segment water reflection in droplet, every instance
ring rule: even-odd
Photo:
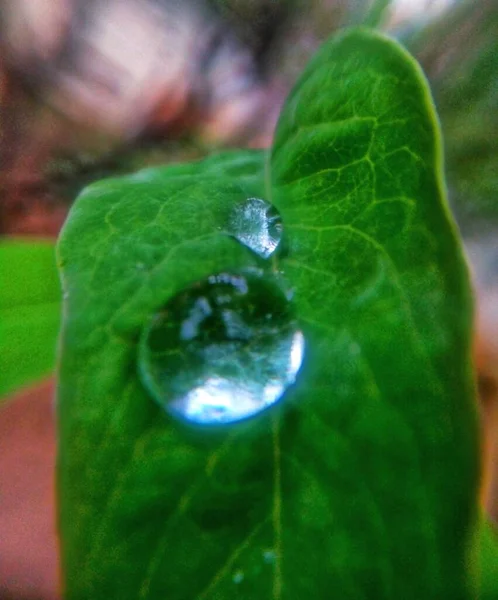
[[[263,258],[268,258],[275,252],[282,238],[283,227],[280,215],[276,209],[270,203],[258,198],[250,198],[235,206],[230,218],[228,229],[231,234],[239,241]]]
[[[145,387],[161,405],[173,415],[189,422],[203,424],[218,424],[234,422],[254,415],[277,402],[295,379],[303,359],[304,339],[291,312],[291,307],[279,285],[269,276],[251,272],[241,275],[219,274],[191,287],[168,302],[144,329],[139,346],[139,371]]]

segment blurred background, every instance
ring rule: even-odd
[[[483,417],[485,480],[480,498],[488,513],[498,518],[498,144],[498,4],[493,0],[51,0],[0,0],[0,448],[0,597],[4,599],[58,599],[53,487],[55,440],[52,403],[56,337],[59,325],[60,295],[53,251],[54,241],[76,194],[88,183],[108,175],[128,172],[149,165],[191,160],[228,147],[269,147],[277,116],[288,91],[319,44],[335,30],[348,25],[365,24],[382,29],[399,39],[420,61],[430,81],[443,128],[449,198],[464,239],[472,271],[477,302],[475,352],[479,388],[478,407]]]

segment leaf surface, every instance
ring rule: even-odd
[[[59,484],[63,563],[67,598],[283,599],[322,598],[470,598],[472,591],[467,561],[475,513],[478,463],[469,337],[471,312],[467,272],[444,198],[438,125],[425,81],[416,63],[395,43],[365,30],[352,30],[329,41],[310,64],[283,108],[268,166],[261,152],[228,153],[199,163],[143,171],[132,177],[104,181],[88,188],[74,205],[59,242],[59,259],[67,299],[59,387]],[[305,362],[297,381],[279,406],[252,419],[212,433],[189,431],[168,418],[146,394],[137,376],[137,341],[144,323],[172,296],[211,274],[253,267],[280,271],[294,291],[293,303],[306,340]],[[260,195],[277,206],[284,223],[285,250],[266,264],[228,235],[225,225],[231,206],[248,196]]]
[[[296,288],[295,300],[309,348],[304,378],[307,399],[302,401],[299,435],[282,436],[282,455],[292,454],[302,465],[321,463],[332,480],[355,476],[348,486],[328,490],[329,527],[317,524],[317,536],[323,528],[325,554],[332,556],[341,548],[333,579],[371,590],[372,597],[465,597],[466,529],[472,514],[477,471],[472,403],[474,392],[469,359],[470,304],[467,275],[444,198],[439,131],[428,88],[416,63],[397,45],[374,34],[347,32],[322,48],[293,91],[281,115],[273,147],[271,166],[273,201],[281,213],[288,237],[289,254],[281,266]],[[282,509],[283,531],[292,536],[310,540],[307,555],[313,545],[310,522],[295,520],[296,506],[287,500]],[[328,439],[327,452],[314,452],[309,440]],[[314,579],[331,577],[315,562]],[[303,551],[302,545],[289,560],[289,569]]]

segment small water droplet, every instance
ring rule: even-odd
[[[270,276],[253,272],[240,275],[221,273],[192,286],[169,301],[143,330],[139,346],[139,373],[146,388],[158,403],[173,415],[190,423],[209,424],[231,423],[254,415],[277,402],[295,379],[303,361],[304,338],[292,314],[291,307],[281,287]]]
[[[270,257],[276,250],[282,238],[283,227],[281,218],[276,208],[264,200],[257,198],[249,198],[236,206],[231,214],[228,229],[231,234],[240,242],[265,259]]]
[[[239,570],[237,570],[233,575],[232,577],[233,583],[238,584],[242,582],[244,578],[244,574],[243,571]]]
[[[276,554],[274,550],[268,549],[263,551],[263,559],[266,564],[274,564],[276,560]]]

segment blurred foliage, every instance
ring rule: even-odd
[[[50,182],[51,189],[58,197],[65,198],[67,202],[72,202],[83,188],[93,182],[111,176],[123,175],[138,170],[145,165],[152,166],[173,162],[185,162],[200,158],[207,150],[193,140],[185,138],[180,141],[176,140],[162,141],[144,139],[139,141],[131,147],[123,145],[108,150],[98,155],[91,152],[81,152],[76,154],[69,152],[56,156],[45,165],[45,179]]]
[[[445,144],[447,175],[451,200],[461,227],[464,232],[475,229],[475,218],[498,220],[498,117],[498,8],[497,3],[489,0],[456,2],[454,7],[441,15],[437,20],[419,28],[415,26],[402,32],[400,37],[421,62],[429,78],[442,124]],[[477,226],[483,226],[479,219]]]
[[[19,387],[33,382],[52,371],[55,364],[56,342],[60,323],[61,295],[58,275],[56,270],[54,245],[49,242],[38,242],[18,240],[0,240],[0,247],[0,345],[0,399]]]
[[[492,522],[483,517],[481,523],[479,534],[479,566],[480,570],[479,577],[479,600],[496,600],[497,596],[498,576],[498,529]]]
[[[443,128],[450,198],[464,233],[498,214],[496,196],[498,184],[498,76],[498,8],[495,0],[456,0],[452,2],[425,2],[423,9],[414,8],[419,4],[389,0],[223,0],[189,0],[181,5],[170,0],[148,1],[139,5],[133,0],[125,0],[123,14],[141,14],[147,8],[159,11],[167,35],[181,31],[186,40],[195,40],[195,50],[186,42],[178,51],[191,51],[187,62],[190,71],[185,77],[189,87],[180,120],[173,124],[157,114],[167,113],[167,89],[160,106],[156,107],[143,128],[121,139],[95,127],[92,135],[83,135],[66,121],[61,128],[70,140],[61,141],[62,133],[42,163],[43,178],[53,196],[71,202],[77,193],[91,181],[114,174],[128,172],[143,166],[202,157],[216,146],[241,145],[239,140],[224,137],[224,119],[241,118],[240,129],[245,131],[245,144],[251,145],[263,134],[269,145],[274,120],[263,117],[272,111],[278,114],[278,107],[318,45],[335,30],[345,25],[362,24],[379,27],[397,37],[422,64],[430,81]],[[50,97],[58,77],[43,82],[43,74],[27,70],[21,78],[44,103]],[[82,7],[72,18],[74,32],[84,13],[87,26],[103,22],[100,4],[75,4]],[[263,116],[257,112],[249,118],[242,107],[236,117],[230,111],[254,92],[262,94]],[[203,140],[203,118],[209,118],[208,114],[215,113],[214,132],[219,131],[220,139]],[[9,146],[15,145],[17,154],[31,146],[19,140],[18,130],[26,120],[21,118],[9,140]],[[62,60],[59,56],[51,72],[56,74]],[[149,81],[144,79],[143,98],[147,97]],[[32,123],[33,106],[31,102],[27,109]],[[83,58],[76,55],[72,59],[77,65]],[[66,32],[69,46],[74,33]],[[38,146],[47,137],[42,130]]]

